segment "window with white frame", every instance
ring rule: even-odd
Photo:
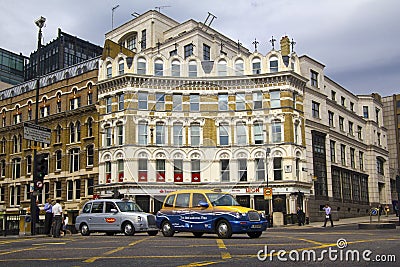
[[[229,145],[229,124],[227,123],[220,123],[219,128],[219,137],[220,145]]]
[[[141,58],[138,59],[137,64],[137,74],[146,74],[146,59],[145,59],[141,57]]]
[[[138,144],[141,145],[147,145],[148,143],[148,125],[146,121],[139,121],[138,126]]]
[[[118,159],[117,162],[118,179],[118,182],[123,182],[124,180],[124,160],[122,159]]]
[[[138,109],[141,110],[147,110],[148,108],[148,93],[146,92],[139,92],[138,95]]]
[[[70,99],[70,110],[74,110],[79,108],[81,105],[81,98],[79,97],[75,97],[72,99]]]
[[[190,94],[190,111],[195,112],[196,112],[200,110],[200,95],[198,94]]]
[[[257,91],[259,92],[254,92],[253,95],[253,109],[255,110],[262,109],[262,98],[263,96],[261,91]]]
[[[55,181],[54,184],[55,192],[55,196],[56,198],[60,198],[62,195],[62,182],[60,181]]]
[[[192,60],[192,61],[189,62],[188,67],[188,73],[189,77],[197,77],[197,62]]]
[[[69,167],[70,173],[79,171],[80,165],[79,167],[80,149],[78,148],[73,148],[69,150],[70,158]]]
[[[272,143],[278,143],[282,141],[282,124],[280,120],[273,120],[271,123],[271,127]]]
[[[105,98],[106,102],[106,113],[111,113],[112,111],[112,99],[111,97],[107,97]]]
[[[106,183],[111,183],[112,175],[112,166],[111,161],[106,161],[105,164],[105,173]]]
[[[87,166],[93,166],[94,162],[94,146],[95,145],[91,144],[86,147]]]
[[[191,146],[199,146],[200,144],[200,124],[198,123],[192,123],[190,126],[190,138]]]
[[[246,123],[242,122],[238,122],[237,124],[236,122],[236,144],[239,145],[246,145],[247,143],[247,138]]]
[[[182,146],[183,144],[183,124],[181,123],[174,123],[173,128],[173,144],[176,146]]]
[[[253,127],[254,140],[254,144],[263,144],[264,142],[263,124],[263,123],[259,121],[255,121],[257,122],[254,122]]]
[[[221,111],[227,111],[228,109],[228,94],[218,94],[218,110]]]
[[[27,174],[31,174],[32,172],[32,155],[28,155],[26,158],[26,165],[27,169],[26,170]]]
[[[163,61],[160,59],[156,59],[158,60],[155,60],[154,64],[154,68],[155,76],[163,76]]]
[[[89,137],[93,136],[93,118],[89,117],[87,120],[87,137]]]
[[[224,182],[229,182],[230,180],[230,170],[229,165],[230,167],[229,160],[230,159],[220,159],[220,171],[221,181]]]
[[[256,158],[255,161],[255,167],[256,181],[264,181],[265,179],[265,162],[263,158]]]
[[[247,109],[246,108],[245,93],[237,93],[236,96],[236,110],[238,111],[243,110]]]
[[[164,111],[165,109],[165,94],[163,93],[156,93],[156,103],[155,107],[156,111]]]
[[[239,181],[242,182],[247,181],[247,159],[238,159],[238,171]]]
[[[122,122],[118,122],[116,125],[117,137],[117,145],[123,145],[124,143],[124,126]]]
[[[118,64],[118,69],[119,75],[125,74],[124,73],[124,64],[125,66],[124,61],[123,59],[119,61]]]
[[[270,108],[277,108],[281,107],[280,95],[280,91],[270,91]]]
[[[165,143],[165,124],[161,122],[157,122],[156,125],[156,144],[159,145],[164,145]]]
[[[237,59],[235,62],[235,75],[238,76],[242,76],[244,73],[244,61],[241,59]]]
[[[109,64],[107,64],[106,69],[106,76],[107,78],[111,78],[112,76],[112,66],[109,62]]]
[[[81,138],[81,125],[80,121],[78,121],[77,120],[76,125],[75,129],[76,131],[75,138],[76,136],[75,142],[80,142]]]
[[[276,56],[272,56],[272,58],[271,56],[269,60],[270,66],[270,71],[271,73],[276,72],[278,72],[278,58]]]
[[[118,111],[124,110],[124,94],[122,93],[118,94],[117,93],[118,107]]]
[[[299,123],[297,120],[294,124],[294,142],[295,144],[299,144],[300,142],[300,128]]]
[[[62,168],[62,152],[61,150],[57,150],[55,153],[56,163],[56,171],[60,171]]]
[[[94,179],[92,178],[88,178],[86,181],[86,196],[92,196],[94,193]]]
[[[13,180],[17,179],[21,177],[21,158],[13,158],[12,161],[12,178]]]
[[[191,181],[194,182],[201,182],[200,171],[201,170],[200,163],[200,159],[191,159]]]
[[[156,159],[156,181],[159,182],[165,182],[165,174],[166,170],[165,165],[165,159]]]
[[[280,157],[274,157],[273,160],[274,179],[275,180],[282,180],[283,174],[282,162],[282,158]]]
[[[57,125],[56,130],[56,143],[61,143],[62,137],[62,127],[59,125]]]
[[[218,74],[216,75],[221,76],[227,76],[227,62],[224,60],[219,60],[221,61],[218,61],[217,68],[217,72]]]
[[[180,67],[181,65],[179,60],[173,60],[171,64],[171,76],[178,77],[180,76]]]
[[[174,182],[183,182],[183,160],[181,159],[174,159],[173,163],[174,165]]]
[[[104,127],[105,133],[105,138],[104,142],[107,147],[111,146],[112,144],[112,129],[110,124],[106,124]]]
[[[0,177],[3,177],[1,178],[5,177],[6,167],[6,162],[3,158],[0,162]]]
[[[148,160],[145,158],[140,158],[138,164],[138,181],[141,182],[146,182],[148,178]]]
[[[182,111],[182,94],[173,94],[173,105],[172,110],[175,111]]]
[[[255,74],[260,74],[261,72],[261,62],[260,58],[254,58],[252,61],[252,73]]]

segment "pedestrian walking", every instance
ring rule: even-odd
[[[44,224],[45,233],[46,235],[51,236],[51,229],[53,217],[52,208],[52,203],[51,205],[52,200],[49,198],[48,198],[46,203],[44,207],[45,215],[45,226]]]
[[[63,215],[62,207],[60,203],[61,202],[59,198],[58,200],[57,198],[56,203],[52,208],[53,216],[53,222],[54,220],[53,227],[53,237],[55,238],[59,238],[60,236],[60,232],[62,225],[62,213]]]
[[[324,208],[323,208],[325,212],[325,219],[323,227],[326,227],[326,224],[328,220],[330,220],[331,226],[331,227],[335,226],[333,224],[333,222],[331,214],[331,208],[327,203]]]
[[[300,207],[297,207],[297,213],[298,225],[300,226],[304,225],[304,216],[305,218],[304,214],[305,215],[303,211]]]

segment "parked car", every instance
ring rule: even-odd
[[[98,199],[89,201],[84,205],[79,215],[76,219],[75,228],[84,236],[88,236],[92,232],[104,232],[108,235],[112,235],[116,233],[123,233],[126,235],[133,235],[137,232],[146,232],[151,236],[157,235],[159,230],[156,226],[155,216],[152,214],[146,213],[134,202],[130,200],[108,199]]]
[[[239,234],[246,233],[249,237],[254,238],[260,237],[267,227],[267,222],[264,214],[252,209],[240,206],[233,196],[227,193],[210,190],[182,190],[168,194],[164,201],[162,209],[157,213],[156,219],[157,227],[161,229],[163,235],[168,237],[173,236],[175,232],[192,232],[195,237],[200,237],[205,233],[215,233],[221,238],[229,238],[234,234]]]

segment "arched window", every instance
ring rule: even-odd
[[[93,118],[89,117],[87,121],[87,136],[89,137],[93,136]]]
[[[105,132],[105,137],[104,141],[105,145],[106,146],[108,147],[112,145],[112,130],[111,125],[108,124],[104,126]]]
[[[189,63],[188,67],[189,69],[188,68],[188,73],[189,77],[197,77],[197,62],[193,60],[192,59]]]
[[[271,74],[273,72],[278,72],[278,58],[275,56],[271,56],[273,57],[270,57],[269,62],[270,66],[270,70]]]
[[[125,74],[124,73],[124,61],[122,58],[121,60],[119,60],[118,66],[119,68],[118,67],[119,75]]]
[[[62,127],[59,125],[57,125],[56,130],[56,143],[61,143],[61,142],[62,138],[61,140],[62,132]]]
[[[146,74],[146,59],[141,57],[142,58],[138,58],[137,65],[137,74]]]
[[[243,122],[238,122],[236,125],[236,144],[241,145],[246,145],[247,143],[247,137],[246,124]]]
[[[261,72],[261,62],[260,58],[257,57],[252,60],[252,73],[255,74],[260,74]]]
[[[173,60],[171,64],[171,76],[178,77],[180,76],[180,64],[179,60]]]
[[[123,145],[124,140],[123,135],[124,131],[124,127],[122,122],[118,122],[116,126],[117,134],[117,145]]]
[[[79,142],[80,142],[81,136],[81,124],[78,120],[76,123],[76,140],[74,141]]]
[[[91,144],[86,147],[87,161],[87,166],[93,166],[94,162],[94,146],[95,145]]]
[[[240,76],[244,74],[244,61],[241,59],[237,59],[235,62],[235,74],[236,76]]]
[[[218,63],[217,67],[218,75],[219,76],[226,76],[227,74],[227,62],[224,60],[220,60]]]
[[[106,76],[107,78],[111,78],[112,76],[112,64],[110,63],[108,63],[106,67]]]
[[[154,63],[154,70],[155,76],[163,76],[163,61],[161,59],[157,59]]]
[[[263,144],[264,142],[263,124],[263,123],[259,121],[255,121],[253,125],[254,140],[254,144]]]
[[[75,127],[74,123],[71,122],[69,127],[70,133],[70,143],[74,143],[75,141]]]

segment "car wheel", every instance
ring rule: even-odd
[[[222,220],[217,223],[216,231],[218,236],[218,237],[223,238],[230,238],[232,235],[232,230],[230,225],[226,220]]]
[[[133,225],[131,224],[133,223],[128,222],[123,225],[123,233],[127,236],[133,236],[135,234],[135,230]]]
[[[259,238],[262,234],[261,230],[260,232],[248,232],[247,235],[251,238]]]
[[[161,230],[164,236],[167,237],[172,237],[174,235],[174,231],[170,222],[168,221],[164,221],[162,224]]]
[[[87,224],[86,225],[85,223],[81,225],[80,228],[80,232],[82,236],[89,236],[90,234],[89,228]]]
[[[202,232],[193,232],[193,235],[198,238],[202,237],[204,233]]]
[[[149,236],[156,236],[158,233],[158,231],[149,231],[147,232]]]

